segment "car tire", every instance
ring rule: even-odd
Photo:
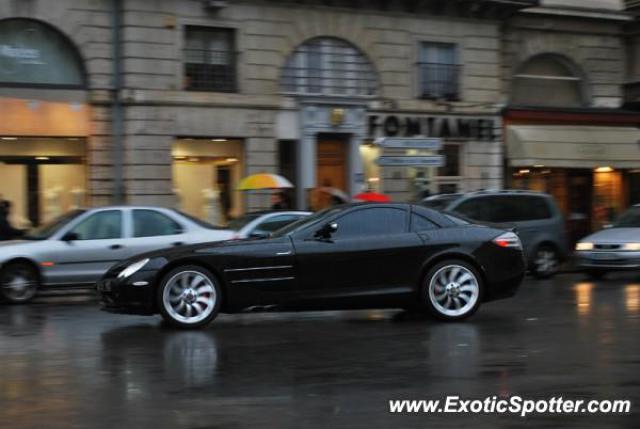
[[[469,317],[475,313],[479,307],[484,293],[484,284],[481,276],[474,266],[464,261],[451,259],[440,262],[428,270],[422,281],[421,296],[421,304],[431,316],[439,320],[450,321],[462,320]]]
[[[14,262],[6,265],[0,273],[0,296],[4,302],[11,304],[24,304],[32,300],[37,293],[40,286],[40,280],[38,272],[31,264],[23,262]]]
[[[168,324],[177,328],[188,329],[198,328],[206,325],[216,318],[221,307],[222,295],[220,281],[208,270],[198,265],[189,265],[175,268],[163,276],[157,294],[157,304],[161,315]]]
[[[542,244],[536,248],[532,261],[531,270],[534,277],[540,279],[545,279],[553,277],[557,272],[559,261],[559,256],[557,250],[553,246],[546,244]]]
[[[590,279],[597,280],[603,279],[606,274],[604,271],[600,270],[588,270],[587,269],[586,274]]]

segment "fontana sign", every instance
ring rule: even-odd
[[[497,137],[495,133],[496,121],[488,117],[425,115],[415,116],[390,114],[392,115],[376,114],[369,114],[368,119],[368,134],[369,138],[390,137],[409,137],[420,136],[440,138],[466,139],[480,141],[495,141]]]

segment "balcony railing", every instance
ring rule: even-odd
[[[457,64],[450,64],[419,62],[418,67],[419,85],[420,97],[427,99],[443,99],[455,101],[460,99],[460,88],[459,81],[461,66]]]
[[[236,56],[235,52],[228,50],[185,49],[184,53],[185,81],[184,85],[187,90],[211,91],[222,92],[237,92],[236,66]]]

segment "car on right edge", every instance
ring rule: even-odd
[[[633,206],[623,213],[615,223],[606,227],[602,230],[581,239],[576,245],[577,266],[591,277],[596,279],[604,276],[607,272],[629,270],[640,270],[640,204]]]

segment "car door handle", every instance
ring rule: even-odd
[[[124,246],[120,244],[114,244],[108,247],[111,248],[109,249],[115,250],[123,248]]]
[[[179,242],[173,242],[172,245],[173,246],[175,247],[180,246],[184,244],[184,242],[177,241]]]

